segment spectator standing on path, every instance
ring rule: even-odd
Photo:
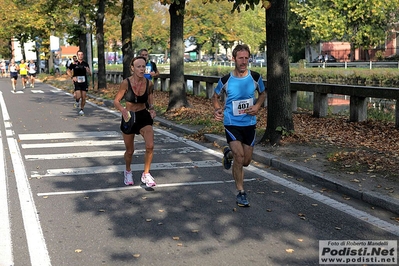
[[[233,160],[233,166],[232,173],[238,193],[236,197],[236,202],[239,207],[250,207],[244,188],[244,167],[249,166],[252,157],[256,136],[256,116],[266,98],[265,88],[262,78],[259,73],[248,70],[248,66],[250,55],[250,48],[246,45],[237,45],[232,52],[233,60],[235,64],[235,69],[227,75],[219,79],[218,83],[214,90],[212,101],[215,109],[214,116],[217,121],[223,121],[227,140],[230,147],[224,147],[223,150],[224,157],[222,162],[225,169],[230,169]],[[224,93],[226,94],[225,104],[223,108],[219,97]],[[258,99],[254,98],[257,90],[259,94]]]
[[[14,59],[11,59],[9,66],[9,72],[11,80],[12,86],[14,93],[16,90],[16,83],[17,85],[18,74],[19,66],[16,64]]]
[[[153,158],[154,138],[153,123],[153,119],[156,115],[153,106],[154,101],[153,90],[154,86],[152,82],[144,77],[146,66],[146,58],[138,56],[133,59],[130,64],[132,75],[121,82],[120,88],[114,100],[114,105],[122,114],[122,119],[120,128],[122,132],[126,150],[124,154],[126,169],[124,172],[124,181],[125,185],[134,185],[131,168],[131,164],[134,151],[134,136],[140,134],[145,140],[144,171],[141,177],[141,181],[148,187],[152,187],[156,186],[154,179],[150,173],[150,168]],[[120,102],[124,97],[126,102],[124,108]]]
[[[141,49],[138,54],[140,56],[145,58],[146,62],[145,78],[149,79],[149,80],[153,81],[153,77],[157,77],[159,76],[159,72],[157,68],[156,63],[149,60],[149,56],[148,51],[147,49]]]
[[[27,67],[27,65],[23,59],[22,59],[20,64],[19,65],[19,71],[20,71],[19,73],[21,77],[22,85],[23,89],[27,88],[26,87],[27,77],[28,72]]]
[[[1,76],[2,78],[6,77],[6,63],[4,59],[3,59],[0,64]]]
[[[71,58],[67,57],[65,67],[66,65],[67,70],[72,62],[73,62]]]
[[[324,62],[328,63],[326,62],[328,62],[328,58],[329,58],[327,53],[326,51],[324,58]]]
[[[28,65],[28,73],[30,81],[30,87],[33,88],[34,88],[36,73],[36,65],[32,59],[31,59]]]
[[[73,81],[74,85],[74,96],[75,100],[74,107],[78,109],[80,99],[81,99],[79,115],[82,116],[84,115],[84,108],[86,100],[86,97],[88,89],[88,85],[87,76],[91,74],[90,68],[87,62],[83,61],[84,55],[83,51],[79,50],[77,53],[77,61],[71,64],[67,70],[67,74],[70,76]]]

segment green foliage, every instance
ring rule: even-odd
[[[368,108],[367,113],[368,119],[381,121],[394,122],[395,120],[395,109],[394,102],[391,102],[383,100],[378,100],[380,101],[375,102]]]
[[[392,27],[391,25],[397,21],[399,0],[388,1],[388,0],[363,1],[357,0],[330,0],[326,1],[318,0],[309,0],[305,1],[291,1],[291,10],[299,16],[301,25],[305,28],[310,30],[312,35],[311,39],[314,44],[321,40],[325,41],[336,40],[351,42],[355,48],[364,47],[376,46],[384,42],[387,33]]]
[[[287,130],[287,128],[283,126],[278,126],[276,129],[276,131],[280,133],[282,135],[280,136],[286,137],[291,135],[294,134],[294,130]]]

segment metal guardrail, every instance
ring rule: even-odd
[[[304,63],[304,68],[313,67],[327,68],[330,67],[339,67],[347,69],[348,68],[367,68],[371,69],[376,68],[395,68],[399,69],[399,62],[393,61],[357,61],[353,62],[332,62],[310,63]]]
[[[303,65],[304,68],[311,68],[315,67],[324,68],[334,67],[345,68],[345,69],[350,68],[366,68],[370,69],[381,68],[394,68],[399,69],[399,62],[395,61],[356,61],[352,62],[324,62],[318,63],[320,62],[312,63],[304,62]],[[216,61],[209,64],[212,65],[223,66],[230,67],[234,67],[234,62],[228,61]],[[254,67],[267,67],[267,63],[249,63],[249,68]],[[290,67],[295,68],[299,68],[302,63],[290,63]]]

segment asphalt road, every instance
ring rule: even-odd
[[[119,129],[119,113],[87,103],[84,116],[78,116],[70,94],[39,82],[35,88],[22,91],[19,79],[18,92],[12,93],[9,79],[0,79],[1,135],[0,163],[4,164],[0,176],[0,265],[192,265],[319,265],[319,240],[398,240],[399,227],[388,212],[367,212],[371,207],[361,202],[348,203],[335,197],[291,181],[284,173],[274,172],[254,163],[245,172],[245,186],[249,195],[251,208],[238,208],[235,203],[235,190],[230,171],[224,170],[220,163],[222,155],[211,143],[196,143],[167,128],[155,127],[155,150],[151,173],[159,185],[153,189],[146,189],[139,184],[143,165],[144,144],[141,137],[137,136],[132,168],[135,185],[126,187],[123,183],[123,159],[124,147]]]

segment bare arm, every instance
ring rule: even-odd
[[[264,102],[266,98],[266,92],[264,91],[261,93],[260,93],[255,105],[251,106],[253,107],[248,108],[247,113],[251,115],[257,115],[259,110]]]
[[[153,82],[150,82],[149,89],[148,101],[147,101],[149,106],[148,110],[149,110],[151,116],[153,119],[156,115],[156,113],[154,109],[154,94],[153,92],[154,86]]]
[[[127,90],[128,86],[127,80],[123,80],[117,93],[114,99],[114,104],[115,108],[119,110],[122,114],[125,119],[128,119],[128,111],[124,108],[120,102],[123,98]]]
[[[223,110],[222,105],[220,101],[220,96],[215,93],[214,94],[212,98],[212,101],[214,109],[214,117],[216,121],[222,121],[223,119]]]

